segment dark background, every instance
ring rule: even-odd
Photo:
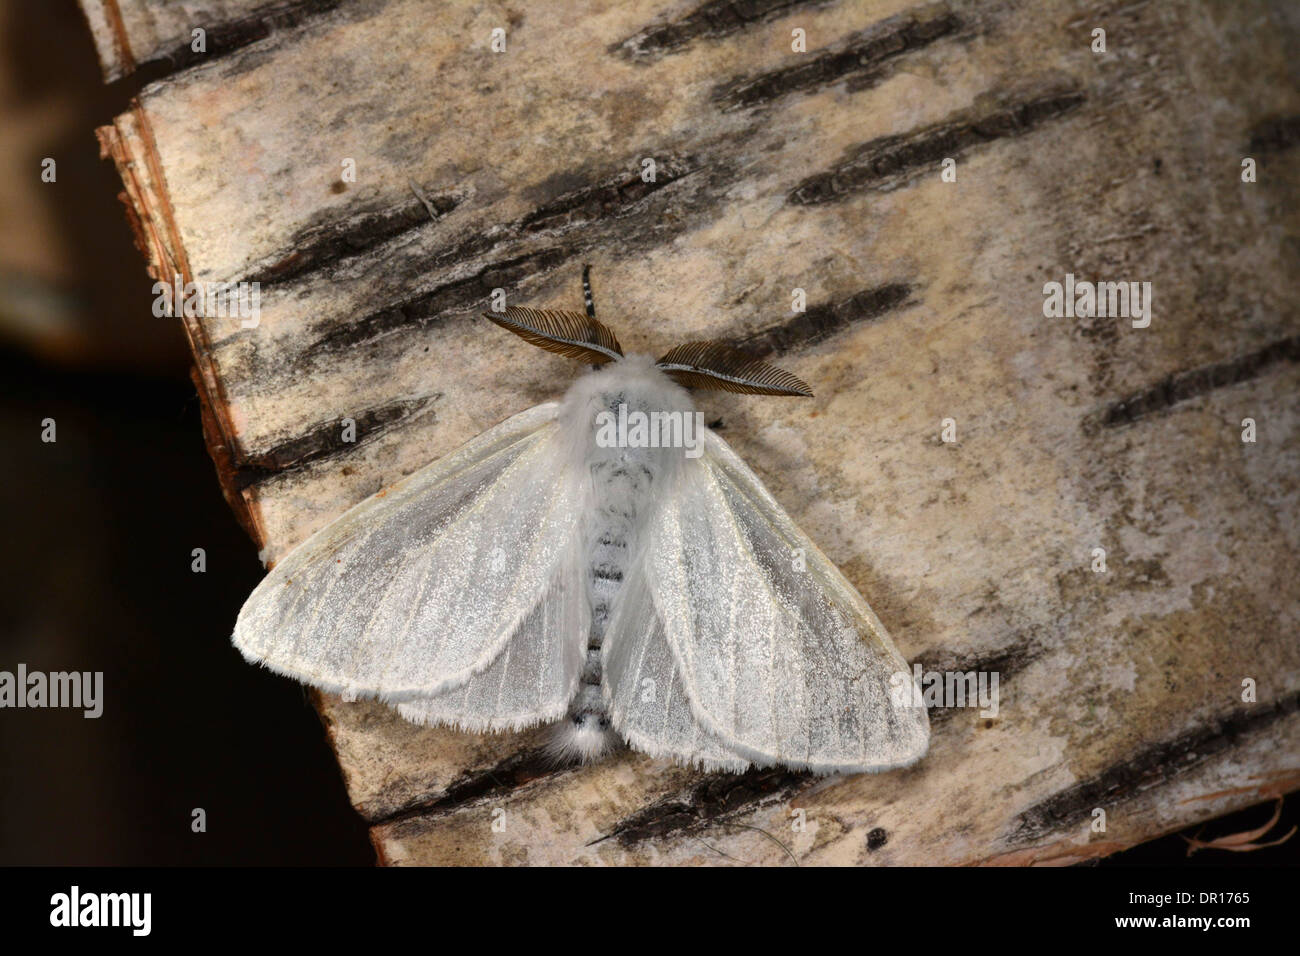
[[[301,686],[246,664],[228,641],[239,606],[263,574],[253,548],[222,499],[203,441],[183,332],[175,320],[153,318],[151,285],[116,196],[121,187],[111,163],[99,158],[93,130],[127,108],[131,96],[169,67],[158,63],[105,88],[76,0],[6,1],[0,8],[0,444],[7,456],[0,474],[0,512],[8,523],[0,567],[0,669],[104,671],[104,714],[94,721],[73,710],[0,710],[0,864],[373,864],[365,825],[352,811],[322,728]],[[1300,858],[1300,840],[1254,853],[1198,852],[1190,864],[1290,863]],[[1183,862],[1187,844],[1175,834],[1110,858],[1103,865]],[[1205,839],[1260,826],[1273,811],[1267,804],[1206,826]],[[1286,832],[1300,817],[1290,805],[1267,840]],[[58,182],[40,182],[41,159],[57,159]],[[56,419],[58,442],[41,442],[41,420]],[[191,832],[191,811],[206,810],[207,833]],[[205,548],[207,572],[191,572],[191,551]]]
[[[158,64],[105,88],[90,37],[75,0],[5,1],[0,6],[0,350],[0,512],[7,522],[0,568],[0,669],[104,671],[104,716],[85,720],[80,710],[0,710],[0,864],[373,864],[365,825],[352,810],[321,725],[300,686],[246,664],[228,641],[240,605],[263,574],[253,545],[238,526],[222,497],[204,440],[180,322],[152,316],[153,289],[117,196],[122,186],[110,161],[100,159],[93,130],[127,108],[131,97],[168,67]],[[39,179],[43,157],[57,159],[57,182]],[[206,549],[207,573],[191,572],[191,551]],[[41,420],[57,422],[57,443],[40,441]],[[206,810],[207,833],[191,832],[191,811]]]

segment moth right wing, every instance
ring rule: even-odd
[[[912,684],[909,667],[868,605],[837,569],[798,528],[742,460],[715,434],[705,429],[704,456],[683,462],[674,487],[666,488],[608,630],[604,650],[608,702],[615,727],[635,747],[654,755],[726,768],[779,765],[822,772],[866,772],[908,766],[926,753],[929,737],[927,713],[899,691]]]
[[[481,730],[523,726],[560,717],[577,689],[590,619],[577,532],[586,486],[568,465],[567,449],[555,420],[557,405],[550,403],[524,411],[347,512],[283,558],[253,592],[239,615],[233,641],[247,659],[327,690],[406,704],[408,718]]]

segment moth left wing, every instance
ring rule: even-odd
[[[577,688],[589,619],[578,524],[583,505],[583,484],[568,465],[567,447],[555,421],[557,405],[550,403],[522,412],[345,513],[283,558],[257,587],[240,612],[233,640],[246,658],[326,690],[408,704],[408,717],[480,730],[522,726],[561,716]]]
[[[726,767],[734,764],[781,765],[823,772],[876,771],[909,765],[925,754],[930,736],[925,708],[895,699],[900,680],[911,681],[908,666],[867,603],[786,514],[743,461],[715,434],[706,430],[703,457],[685,461],[650,525],[640,565],[626,584],[627,597],[610,626],[606,655],[611,713],[616,727],[638,749]],[[651,674],[651,694],[641,686]],[[683,726],[687,714],[694,727]]]
[[[396,709],[404,719],[423,724],[441,724],[475,732],[515,729],[561,718],[576,693],[581,673],[582,653],[590,628],[590,608],[586,591],[586,571],[580,539],[561,556],[545,593],[515,630],[510,640],[489,667],[456,686],[435,695],[418,696],[395,703]]]

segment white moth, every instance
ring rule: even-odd
[[[586,313],[511,308],[487,317],[536,345],[600,366],[574,383],[562,400],[522,412],[353,508],[286,555],[257,587],[241,611],[232,639],[246,658],[331,692],[380,698],[412,721],[484,733],[557,721],[552,745],[566,757],[593,761],[621,740],[654,757],[731,771],[772,764],[821,772],[877,771],[914,764],[927,750],[930,727],[904,660],[868,604],[793,522],[734,451],[702,422],[684,385],[762,394],[812,395],[800,379],[718,343],[690,343],[659,359],[624,355],[612,331],[596,321],[585,270]]]

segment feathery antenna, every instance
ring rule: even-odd
[[[484,312],[484,316],[496,324],[520,336],[530,343],[543,349],[597,365],[623,358],[622,350],[613,332],[592,317],[578,312],[558,310],[539,310],[521,307],[507,307],[504,312]]]
[[[680,384],[690,387],[728,391],[737,393],[812,397],[812,392],[808,385],[792,374],[749,356],[740,350],[721,342],[702,341],[687,343],[672,349],[656,363],[657,367]]]
[[[726,343],[713,341],[696,341],[674,347],[656,363],[656,367],[683,386],[739,393],[812,397],[811,388],[795,375],[761,361]],[[540,348],[599,366],[623,358],[623,352],[613,332],[595,318],[595,307],[590,281],[591,264],[583,264],[582,276],[585,313],[563,310],[542,310],[523,307],[508,307],[502,312],[483,312],[486,318]]]

